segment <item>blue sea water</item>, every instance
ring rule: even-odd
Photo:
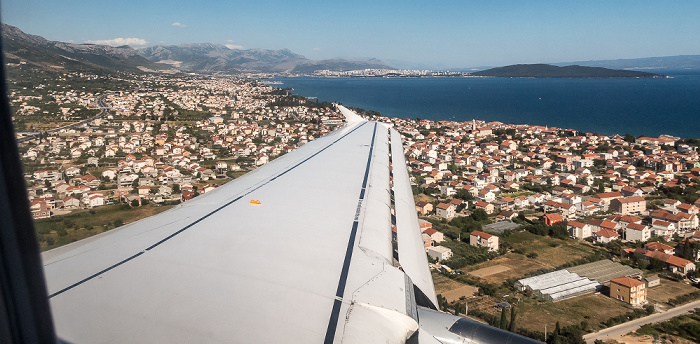
[[[421,118],[435,120],[469,121],[473,119],[518,124],[544,125],[576,129],[585,132],[607,134],[626,134],[655,136],[666,134],[682,137],[700,138],[700,72],[681,72],[669,73],[674,78],[656,79],[548,79],[514,78],[323,78],[304,77],[275,79],[283,83],[282,87],[290,87],[294,89],[293,93],[308,97],[316,97],[321,101],[341,102],[345,105],[377,111],[386,116],[405,118]]]

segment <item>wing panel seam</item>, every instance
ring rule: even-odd
[[[352,225],[345,256],[336,294],[336,298],[334,301],[325,338],[324,343],[328,344],[333,343],[340,314],[340,311],[347,281],[347,277],[351,260],[359,224],[359,214],[364,198],[370,171],[377,129],[377,123],[375,122],[365,173],[358,201],[358,209]]]

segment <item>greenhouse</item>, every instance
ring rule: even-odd
[[[597,280],[599,283],[604,284],[615,278],[625,276],[629,277],[641,275],[643,271],[609,260],[601,260],[598,261],[573,267],[565,269],[571,272],[586,277],[593,280]]]
[[[529,290],[541,297],[550,301],[556,301],[592,292],[596,292],[601,285],[597,282],[565,270],[559,270],[553,272],[520,280],[515,283],[515,287],[522,291]]]

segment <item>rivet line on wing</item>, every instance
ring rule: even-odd
[[[375,122],[373,134],[367,161],[366,168],[358,202],[358,212],[355,216],[352,226],[349,239],[336,293],[336,299],[333,304],[325,338],[324,343],[329,344],[333,342],[337,328],[338,321],[346,284],[350,264],[353,251],[355,244],[355,240],[359,223],[359,211],[364,200],[365,193],[370,172],[374,146],[377,129],[377,123]]]

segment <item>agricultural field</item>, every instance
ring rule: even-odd
[[[544,268],[549,268],[550,266],[542,263],[535,259],[528,258],[523,255],[514,253],[509,253],[490,261],[478,264],[461,269],[470,275],[476,277],[485,282],[493,284],[499,284],[511,278],[518,278],[530,272]]]
[[[522,316],[518,326],[532,330],[544,331],[542,325],[545,324],[553,328],[558,320],[562,327],[580,323],[584,321],[588,322],[592,328],[595,328],[601,323],[613,317],[630,312],[631,308],[627,304],[613,299],[603,294],[596,293],[576,297],[556,302],[551,302],[543,301],[531,298],[522,299],[518,306]]]
[[[174,206],[160,206],[151,204],[133,208],[127,205],[118,205],[116,204],[90,209],[77,210],[68,214],[35,221],[35,227],[39,241],[41,250],[44,251],[86,238],[141,219],[160,213],[173,207]]]
[[[504,301],[517,303],[518,321],[518,327],[534,331],[544,332],[546,324],[549,333],[553,330],[558,320],[562,327],[579,324],[583,321],[588,323],[589,328],[598,328],[600,323],[616,316],[630,312],[631,308],[625,304],[601,294],[596,293],[576,297],[558,302],[549,302],[533,297],[524,296],[520,294],[510,294],[499,297],[476,299],[468,303],[468,310],[476,309],[496,316],[500,314],[499,310],[494,307],[496,303]]]
[[[647,300],[652,303],[656,302],[659,303],[664,303],[673,298],[693,292],[698,291],[699,289],[682,281],[673,281],[663,278],[661,278],[659,286],[647,289]]]
[[[472,276],[477,277],[484,282],[495,284],[500,284],[511,278],[519,278],[533,271],[541,269],[552,269],[575,260],[588,256],[595,253],[595,248],[589,244],[573,240],[564,240],[536,235],[528,232],[523,231],[514,233],[501,240],[509,242],[513,250],[521,253],[511,252],[488,261],[460,269]]]
[[[516,304],[518,315],[517,327],[533,331],[543,332],[546,324],[549,332],[553,330],[557,321],[564,327],[585,322],[585,328],[596,329],[603,327],[602,323],[611,318],[627,313],[632,310],[628,305],[610,298],[600,293],[594,293],[556,302],[550,302],[514,290],[510,284],[515,279],[519,279],[538,270],[551,270],[580,259],[589,257],[599,251],[593,246],[584,242],[545,237],[526,232],[515,232],[501,239],[511,246],[511,252],[485,262],[468,266],[461,269],[466,275],[449,277],[437,273],[433,274],[437,291],[447,298],[448,302],[455,301],[464,296],[467,300],[468,312],[483,313],[499,316],[500,311],[494,307],[497,303],[505,301]],[[479,295],[479,289],[460,282],[470,280],[476,283],[485,283],[492,286],[493,292]],[[685,290],[682,286],[670,285],[680,290]]]
[[[512,233],[509,237],[502,239],[512,245],[514,251],[523,252],[524,255],[536,253],[536,260],[541,263],[553,267],[557,267],[574,260],[594,253],[595,248],[587,243],[576,240],[563,240],[555,238],[541,236],[524,231]]]
[[[458,282],[438,273],[433,273],[432,276],[436,290],[436,294],[440,294],[446,298],[448,302],[458,301],[462,298],[472,298],[478,291],[477,287]]]

